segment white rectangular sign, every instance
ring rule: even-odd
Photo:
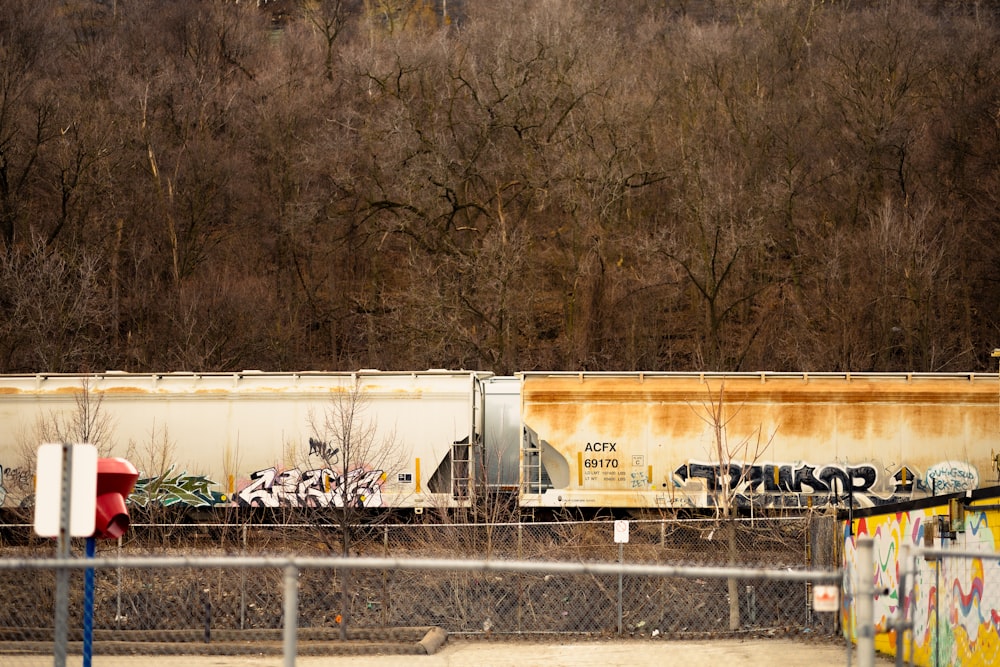
[[[831,585],[815,585],[813,588],[813,607],[814,611],[825,612],[837,612],[839,609],[839,590],[837,586]]]
[[[614,520],[614,543],[629,543],[629,520]]]
[[[43,444],[38,448],[37,475],[35,498],[34,529],[37,534],[44,537],[58,537],[60,529],[63,473],[63,444]],[[70,537],[89,537],[95,532],[97,478],[97,448],[90,444],[75,444],[70,446],[72,450],[71,496],[70,501]]]

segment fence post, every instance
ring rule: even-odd
[[[869,538],[858,539],[857,546],[857,575],[858,581],[856,601],[857,609],[857,626],[856,630],[857,640],[858,661],[860,667],[874,667],[874,585],[873,581],[874,573],[874,542]]]
[[[895,663],[898,667],[904,664],[904,634],[912,627],[907,618],[907,601],[908,579],[915,575],[910,569],[910,554],[911,546],[903,543],[898,557],[899,569],[898,599],[897,616],[892,626],[896,633],[896,654]]]
[[[622,635],[623,627],[623,576],[621,571],[619,571],[618,576],[617,618],[618,634],[620,636]],[[619,541],[618,560],[618,564],[623,565],[623,550],[624,544]]]
[[[525,577],[525,573],[517,573],[517,603],[516,624],[518,633],[522,633],[522,612],[524,597]],[[517,560],[523,560],[523,525],[522,520],[519,516],[517,526]]]
[[[382,569],[381,588],[380,611],[381,624],[383,628],[388,626],[388,616],[389,598],[387,588],[387,569]],[[389,526],[386,524],[383,531],[383,557],[389,558]]]
[[[57,540],[57,557],[64,560],[69,558],[71,553],[71,493],[73,461],[73,445],[64,442],[62,446],[62,471],[60,509],[60,524]],[[56,572],[56,603],[54,623],[54,667],[64,667],[66,663],[67,645],[70,572],[69,568],[61,567]]]
[[[123,619],[122,610],[123,581],[122,567],[116,566],[116,603],[115,628],[118,629]],[[117,557],[120,561],[122,557],[123,537],[117,538]]]
[[[297,647],[298,568],[293,564],[289,563],[284,569],[284,618],[283,641],[283,667],[295,667]]]

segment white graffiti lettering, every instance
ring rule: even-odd
[[[938,494],[954,493],[979,488],[979,477],[977,469],[967,463],[959,461],[943,461],[929,468],[924,477],[923,484],[926,490]]]
[[[350,471],[343,477],[329,468],[322,468],[303,471],[294,468],[281,471],[273,467],[251,473],[249,482],[237,492],[236,498],[238,505],[252,507],[380,507],[383,503],[381,486],[385,480],[384,471],[359,468]]]

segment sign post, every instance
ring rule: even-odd
[[[89,444],[64,444],[42,444],[38,450],[37,477],[35,499],[34,530],[39,536],[57,538],[57,559],[69,559],[71,537],[87,537],[86,558],[95,557],[95,538],[119,539],[130,525],[126,502],[138,477],[138,472],[129,461],[119,458],[98,458],[96,446]],[[69,568],[58,568],[55,616],[54,667],[65,667],[66,649],[69,599]],[[90,667],[91,662],[93,625],[94,570],[87,567],[85,574],[83,634],[83,666]]]
[[[123,458],[99,458],[97,462],[97,479],[95,495],[94,528],[91,536],[87,537],[86,550],[87,558],[93,558],[96,550],[96,539],[119,539],[127,530],[130,523],[126,502],[138,478],[138,473],[133,464]],[[93,617],[94,609],[94,568],[87,568],[85,576],[83,658],[83,667],[91,667],[92,660]]]
[[[61,443],[42,444],[38,449],[37,476],[35,495],[34,530],[40,536],[57,538],[57,559],[69,559],[71,537],[90,536],[94,531],[97,484],[97,451],[94,445]],[[69,594],[69,568],[59,568],[57,572],[56,601],[54,626],[54,667],[64,667],[66,660]]]
[[[615,520],[614,525],[614,541],[619,545],[618,561],[620,565],[623,564],[623,545],[629,541],[629,520]],[[618,609],[618,634],[621,635],[623,628],[623,577],[621,572],[619,572],[618,579],[618,597],[617,601]]]

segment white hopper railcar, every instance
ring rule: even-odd
[[[34,451],[41,439],[81,439],[80,416],[91,414],[90,440],[101,446],[102,455],[128,456],[141,472],[133,501],[165,504],[289,507],[340,505],[395,508],[456,507],[468,502],[475,446],[481,441],[483,413],[483,383],[489,373],[458,371],[322,373],[271,373],[247,371],[238,373],[203,373],[54,375],[50,374],[0,376],[0,506],[18,506],[32,495]]]

